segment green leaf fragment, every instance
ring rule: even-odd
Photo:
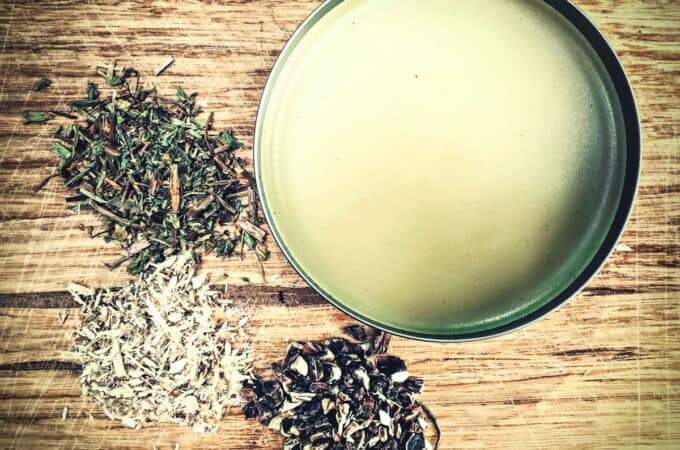
[[[243,235],[243,240],[244,242],[250,249],[254,249],[257,243],[256,239],[254,238],[249,234],[244,232]]]
[[[222,257],[231,255],[235,247],[234,242],[230,239],[220,239],[215,242],[215,251],[217,255]]]
[[[143,250],[132,258],[131,259],[127,267],[127,272],[133,275],[137,275],[143,271],[148,264],[149,260],[149,249]]]
[[[126,242],[128,235],[126,228],[119,224],[114,225],[114,230],[112,234],[113,238],[118,241],[122,243]]]
[[[37,80],[36,80],[31,88],[35,91],[39,91],[51,85],[51,80],[50,80],[46,78],[41,78]]]
[[[123,84],[123,79],[119,77],[115,76],[113,76],[107,80],[107,84],[110,86],[118,86]]]
[[[180,221],[177,215],[178,214],[169,214],[166,216],[168,221],[175,230],[178,230],[180,227]]]
[[[99,203],[103,204],[107,204],[107,200],[90,191],[87,189],[81,187],[79,190],[80,193]]]
[[[188,134],[195,138],[196,139],[202,139],[203,137],[203,135],[199,132],[193,129],[189,129],[191,130],[188,130]]]
[[[62,144],[58,142],[54,142],[52,146],[52,150],[61,158],[64,160],[70,159],[71,155],[71,151],[66,147]]]
[[[224,130],[219,136],[219,142],[223,145],[228,145],[232,149],[237,149],[242,147],[243,145],[239,140],[235,138],[233,130]]]
[[[178,86],[177,89],[177,95],[180,101],[185,102],[187,101],[187,97],[185,93],[182,89],[182,88]]]
[[[88,99],[89,101],[95,100],[99,98],[99,92],[96,87],[95,84],[90,81],[88,81],[87,89],[87,93]]]
[[[45,122],[51,119],[52,115],[46,112],[38,111],[28,111],[24,113],[25,123],[40,123]]]
[[[70,102],[69,105],[73,108],[85,108],[93,106],[99,103],[99,100],[95,99],[88,99],[84,100],[78,100]]]

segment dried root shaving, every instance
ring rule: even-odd
[[[81,377],[83,393],[100,404],[109,418],[121,421],[124,425],[135,428],[154,423],[169,422],[192,426],[196,432],[215,432],[227,407],[239,404],[239,390],[251,363],[251,356],[243,329],[249,318],[206,284],[205,276],[195,274],[195,263],[188,253],[167,258],[146,275],[118,290],[94,290],[72,283],[68,288],[81,306],[81,326],[75,338],[75,349],[82,359],[83,371]]]

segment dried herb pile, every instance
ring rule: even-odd
[[[88,82],[85,97],[70,103],[71,113],[28,111],[25,115],[26,123],[51,121],[55,114],[72,118],[72,123],[55,129],[53,150],[59,157],[58,174],[75,194],[66,200],[72,204],[69,210],[93,209],[103,218],[104,228],[100,231],[90,230],[91,235],[118,242],[126,251],[121,259],[109,265],[113,268],[129,260],[127,270],[134,274],[144,271],[148,266],[180,251],[200,248],[224,256],[243,252],[244,248],[254,249],[262,261],[269,256],[264,242],[265,232],[261,229],[252,177],[244,168],[246,163],[234,154],[242,145],[230,130],[218,132],[212,130],[213,114],[201,119],[195,95],[188,95],[178,86],[176,102],[158,97],[155,86],[141,84],[136,69],[115,66],[115,62],[97,68],[97,72],[114,91],[105,98],[94,83]],[[35,90],[49,85],[48,79],[36,81]]]
[[[178,86],[176,102],[159,97],[153,85],[141,85],[136,69],[115,66],[115,61],[96,70],[113,92],[103,97],[94,83],[88,82],[85,98],[70,102],[71,111],[26,111],[25,123],[43,123],[62,115],[72,121],[55,129],[53,150],[59,157],[57,171],[36,188],[40,189],[53,177],[60,176],[75,194],[67,199],[70,211],[93,210],[103,219],[103,230],[89,229],[90,236],[118,242],[124,250],[123,257],[107,266],[114,268],[128,261],[127,271],[140,277],[119,289],[91,289],[71,282],[68,288],[81,307],[80,324],[73,343],[83,367],[80,379],[84,395],[99,403],[108,417],[134,429],[162,421],[192,426],[196,432],[214,432],[229,405],[242,405],[247,418],[254,418],[285,437],[284,450],[432,449],[425,432],[433,424],[438,448],[440,430],[428,409],[416,399],[423,387],[423,380],[410,376],[403,360],[386,354],[391,335],[377,332],[370,336],[362,326],[351,326],[345,330],[352,339],[334,338],[319,342],[297,342],[290,345],[282,361],[273,365],[274,379],[262,379],[251,375],[251,352],[244,329],[249,318],[208,284],[205,275],[196,275],[195,251],[200,250],[227,257],[253,248],[261,261],[268,257],[252,175],[245,170],[245,162],[235,155],[241,144],[230,130],[212,131],[212,113],[203,119],[194,94],[189,96]],[[43,78],[34,83],[35,92],[50,87],[51,81]],[[159,74],[174,61],[170,57],[155,73]]]
[[[341,337],[319,342],[297,342],[290,345],[282,362],[273,366],[275,378],[267,380],[256,378],[245,382],[244,396],[248,401],[244,409],[247,418],[255,418],[263,424],[285,436],[284,450],[328,450],[395,449],[420,450],[433,448],[424,435],[429,419],[439,433],[437,425],[430,413],[416,398],[423,388],[423,380],[409,376],[404,361],[395,356],[384,355],[390,336],[381,333],[366,341],[367,336],[362,327],[354,326],[347,331],[364,342],[354,343]]]
[[[194,260],[187,252],[167,258],[163,263],[152,265],[152,271],[118,290],[93,290],[72,283],[69,288],[77,302],[81,304],[81,325],[76,334],[74,348],[81,358],[83,369],[80,377],[84,395],[96,400],[110,419],[120,420],[126,426],[137,428],[149,423],[172,422],[192,426],[196,432],[216,431],[227,406],[239,404],[239,392],[251,361],[250,350],[243,329],[249,319],[218,292],[209,288],[204,275],[196,275]]]

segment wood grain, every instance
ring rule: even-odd
[[[183,427],[164,425],[133,432],[105,418],[96,405],[80,397],[78,361],[70,351],[71,335],[77,324],[78,311],[63,290],[71,279],[95,286],[117,286],[129,278],[121,271],[110,272],[101,263],[117,258],[118,248],[88,238],[78,225],[95,225],[98,220],[89,214],[68,215],[63,208],[67,191],[55,180],[37,195],[31,190],[51,171],[56,158],[49,150],[50,125],[22,126],[22,111],[63,108],[68,100],[80,96],[95,64],[115,58],[138,68],[146,78],[170,54],[177,60],[156,82],[162,92],[170,94],[177,85],[198,92],[206,110],[215,111],[215,127],[233,126],[246,145],[242,155],[249,159],[256,111],[261,89],[280,48],[299,22],[318,4],[318,0],[236,1],[221,2],[122,2],[97,5],[90,2],[3,2],[0,23],[0,289],[0,448],[175,448],[216,448],[239,449],[280,448],[279,438],[232,410],[217,435],[198,435]],[[578,0],[578,4],[595,20],[614,46],[631,78],[641,115],[644,152],[639,196],[621,244],[598,276],[573,301],[537,324],[498,339],[459,345],[427,344],[396,338],[391,351],[406,358],[412,373],[425,377],[426,389],[423,398],[440,420],[444,436],[442,448],[676,448],[680,447],[680,84],[680,3],[673,0]],[[258,355],[257,369],[263,371],[282,354],[289,338],[318,339],[334,335],[353,320],[324,303],[295,273],[275,248],[262,279],[258,263],[253,258],[224,260],[206,258],[203,265],[217,283],[230,283],[229,296],[248,304],[253,316],[253,341]],[[46,75],[54,84],[39,94],[29,89],[34,80]],[[69,407],[66,420],[60,419],[64,406]]]

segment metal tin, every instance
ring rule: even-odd
[[[559,294],[535,310],[518,319],[504,325],[477,332],[445,335],[417,333],[402,330],[376,322],[347,307],[338,299],[332,297],[302,269],[286,246],[273,221],[266,195],[262,188],[262,176],[260,168],[262,127],[264,114],[267,108],[272,88],[282,68],[292,51],[309,30],[325,15],[344,0],[326,0],[303,21],[289,39],[273,67],[261,96],[254,139],[254,157],[255,175],[264,213],[275,239],[290,263],[304,280],[337,308],[360,321],[374,327],[399,336],[433,342],[464,342],[499,336],[526,326],[554,311],[576,295],[599,271],[615,247],[629,217],[637,190],[641,159],[641,140],[639,116],[631,85],[622,65],[611,46],[593,22],[576,6],[569,0],[543,0],[574,25],[595,51],[604,65],[613,84],[622,110],[623,126],[625,131],[626,155],[623,188],[612,224],[603,242],[587,266],[574,281]]]

